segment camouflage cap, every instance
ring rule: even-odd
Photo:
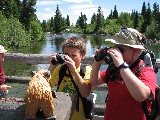
[[[145,49],[143,45],[141,44],[139,40],[140,40],[140,39],[143,35],[139,32],[136,30],[132,28],[121,28],[118,33],[115,34],[112,38],[113,39],[107,39],[104,41],[109,41],[115,44],[119,44],[128,46],[134,48],[141,49]]]

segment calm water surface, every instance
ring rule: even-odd
[[[14,51],[19,53],[34,54],[48,54],[57,53],[61,52],[61,43],[66,39],[72,36],[76,36],[81,37],[85,39],[86,47],[87,52],[86,50],[87,55],[94,55],[95,50],[99,47],[109,46],[113,46],[113,44],[109,43],[107,43],[104,41],[106,37],[104,36],[86,35],[80,34],[75,34],[71,33],[67,34],[57,35],[47,34],[46,40],[42,42],[39,42],[33,43],[33,46],[24,48],[20,50]],[[48,69],[49,64],[44,64],[34,65],[22,63],[17,63],[9,62],[5,61],[4,66],[5,72],[7,76],[22,76],[26,77],[27,76],[31,76],[31,74],[30,74],[32,70],[47,69]],[[23,97],[27,86],[26,84],[8,83],[8,84],[12,85],[12,89],[10,90],[8,95],[12,97],[13,96],[19,97]],[[155,52],[157,58],[160,58],[160,49],[158,43],[157,45],[147,44],[147,47],[150,49]],[[104,104],[105,98],[107,93],[105,92],[107,91],[100,91],[102,92],[97,92],[98,96],[97,101],[95,102],[99,103]],[[158,82],[160,85],[160,69],[157,75]],[[106,69],[106,65],[104,65],[101,67],[101,71],[102,70]]]

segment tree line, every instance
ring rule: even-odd
[[[36,10],[35,5],[36,7],[37,0],[0,0],[0,45],[4,45],[8,48],[12,49],[16,49],[24,46],[31,45],[33,42],[38,41],[45,40],[46,36],[45,37],[45,32],[59,33],[68,31],[69,32],[89,34],[99,34],[112,35],[118,32],[119,28],[124,27],[132,27],[138,30],[144,34],[151,39],[160,39],[160,13],[159,6],[155,1],[152,8],[149,2],[147,4],[143,2],[141,13],[133,9],[131,13],[124,12],[118,13],[117,7],[115,4],[113,11],[112,10],[107,18],[104,18],[103,12],[100,6],[98,8],[97,13],[93,13],[91,20],[89,24],[87,22],[87,16],[81,12],[79,17],[75,25],[71,24],[70,23],[69,15],[66,16],[66,18],[63,17],[58,5],[57,4],[55,14],[50,19],[40,22],[35,14]]]
[[[151,11],[151,6],[149,2],[146,4],[144,1],[143,3],[141,12],[138,11],[133,9],[131,13],[124,12],[118,13],[117,7],[115,4],[113,12],[112,10],[107,18],[104,18],[103,11],[102,12],[100,5],[98,8],[97,13],[93,13],[91,20],[89,24],[87,24],[87,16],[81,12],[79,17],[76,23],[76,25],[70,25],[70,22],[68,14],[66,18],[62,17],[62,15],[59,9],[59,7],[57,4],[57,8],[54,17],[50,17],[52,18],[48,20],[43,20],[42,25],[43,30],[52,32],[57,33],[64,31],[67,29],[68,30],[71,32],[77,33],[92,34],[101,34],[112,35],[116,33],[119,29],[121,27],[130,27],[134,28],[138,30],[142,33],[146,35],[148,38],[153,39],[160,39],[160,13],[159,6],[156,2],[153,4],[153,8]]]
[[[36,11],[35,7],[36,3],[36,0],[0,0],[0,43],[1,45],[5,45],[6,48],[12,50],[18,49],[25,46],[28,46],[32,45],[33,42],[38,41],[45,40],[46,37],[41,25],[41,23],[38,19],[35,13]]]

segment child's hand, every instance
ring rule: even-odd
[[[5,85],[1,85],[0,88],[1,88],[0,91],[7,91],[12,87],[7,85],[3,84]]]
[[[57,55],[57,53],[53,54],[50,56],[50,65],[48,69],[52,74],[53,70],[60,64],[57,64],[53,65],[52,60],[55,59],[56,59]]]
[[[56,59],[58,54],[56,52],[54,55],[53,53],[50,57],[50,64],[54,65],[52,63],[53,58],[54,59]]]
[[[65,55],[65,62],[71,71],[74,72],[76,70],[76,66],[74,61],[67,55]]]
[[[118,48],[110,48],[107,52],[111,55],[113,60],[116,67],[118,67],[124,62],[122,54]]]

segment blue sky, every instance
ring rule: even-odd
[[[81,12],[87,16],[87,23],[90,23],[90,18],[92,17],[93,13],[97,13],[98,7],[99,6],[100,6],[103,12],[103,14],[105,18],[110,14],[112,8],[113,11],[114,9],[115,4],[119,13],[122,12],[130,12],[135,9],[136,10],[141,12],[142,6],[144,1],[145,1],[147,7],[148,2],[149,2],[151,6],[151,10],[153,7],[153,5],[156,1],[159,6],[160,4],[160,0],[41,0],[37,0],[36,9],[37,10],[36,12],[37,16],[40,21],[49,19],[53,16],[54,17],[56,9],[57,4],[58,5],[63,17],[67,18],[67,15],[69,15],[71,23],[75,24]]]

